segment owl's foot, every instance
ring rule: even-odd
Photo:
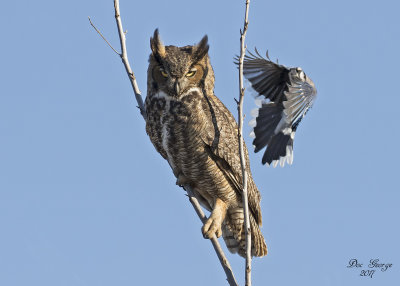
[[[221,229],[222,222],[219,218],[215,219],[211,217],[210,217],[203,226],[202,229],[203,237],[207,239],[208,239],[212,238],[214,234],[218,237],[220,237],[222,234],[222,227]]]
[[[207,220],[204,224],[202,228],[203,237],[207,239],[208,239],[212,238],[214,234],[218,237],[222,236],[222,231],[221,226],[226,214],[226,209],[227,209],[226,205],[222,200],[218,199],[216,199],[215,205],[210,217]]]

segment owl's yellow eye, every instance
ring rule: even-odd
[[[189,71],[186,75],[186,77],[192,77],[196,74],[196,70],[193,70]]]
[[[168,77],[168,72],[167,74],[164,70],[160,70],[162,76],[166,78]]]

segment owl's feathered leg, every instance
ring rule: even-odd
[[[232,253],[238,253],[241,257],[246,257],[246,252],[245,229],[243,226],[244,221],[244,214],[243,209],[240,205],[239,207],[232,207],[227,210],[227,216],[224,222],[222,227],[223,231],[223,237],[227,246],[228,250]],[[264,238],[260,230],[259,225],[252,214],[250,214],[251,239],[252,245],[252,256],[256,256],[259,257],[267,255],[267,246]]]
[[[218,238],[222,235],[222,229],[221,227],[226,215],[227,207],[226,203],[220,199],[216,198],[213,210],[210,216],[206,222],[204,224],[202,228],[202,231],[204,238],[211,238],[215,233]]]

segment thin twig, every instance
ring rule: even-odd
[[[124,31],[122,25],[121,16],[120,18],[119,0],[114,0],[115,16],[119,34],[121,49],[121,58],[124,65],[132,86],[141,115],[146,119],[146,113],[140,91],[137,83],[136,78],[130,66],[127,53],[126,43],[126,39]]]
[[[130,80],[140,112],[144,119],[146,120],[146,113],[142,98],[141,93],[138,87],[135,76],[130,66],[129,61],[127,56],[126,41],[126,32],[123,31],[122,23],[120,15],[119,0],[114,0],[115,16],[117,24],[119,34],[121,49],[122,50],[121,54],[116,51],[102,35],[98,30],[92,23],[89,17],[89,20],[92,26],[107,43],[121,58],[126,70]],[[231,267],[218,241],[214,233],[214,236],[210,240],[225,272],[227,277],[227,280],[230,286],[238,286],[236,281]],[[187,192],[191,203],[202,222],[204,223],[207,219],[198,201],[194,195],[192,189],[188,186],[184,186],[184,188]]]
[[[113,48],[113,47],[108,41],[96,27],[92,22],[89,16],[88,18],[91,25],[96,31],[103,39],[109,46],[114,52],[120,56],[121,56],[121,54]]]
[[[245,286],[251,286],[251,258],[252,260],[251,251],[251,232],[249,216],[248,198],[247,187],[247,177],[246,164],[244,152],[244,145],[242,133],[243,131],[243,102],[245,89],[243,86],[243,63],[246,50],[245,42],[245,38],[248,26],[248,12],[249,8],[250,0],[246,0],[245,13],[244,25],[243,30],[240,31],[241,36],[240,39],[240,47],[239,70],[239,95],[240,93],[238,108],[238,116],[239,126],[238,131],[239,149],[243,181],[243,187],[242,196],[244,212],[245,219],[244,223],[245,227],[246,245],[246,254],[245,277]]]

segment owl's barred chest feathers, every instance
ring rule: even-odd
[[[146,104],[148,112],[148,132],[154,143],[155,141],[163,156],[169,163],[173,169],[179,168],[179,161],[183,161],[184,157],[187,159],[196,155],[197,152],[204,152],[194,141],[202,140],[197,133],[201,127],[200,121],[196,117],[196,109],[201,107],[201,90],[198,88],[191,88],[189,91],[178,98],[170,96],[162,91],[157,92],[146,99]],[[182,162],[188,166],[188,163]]]

